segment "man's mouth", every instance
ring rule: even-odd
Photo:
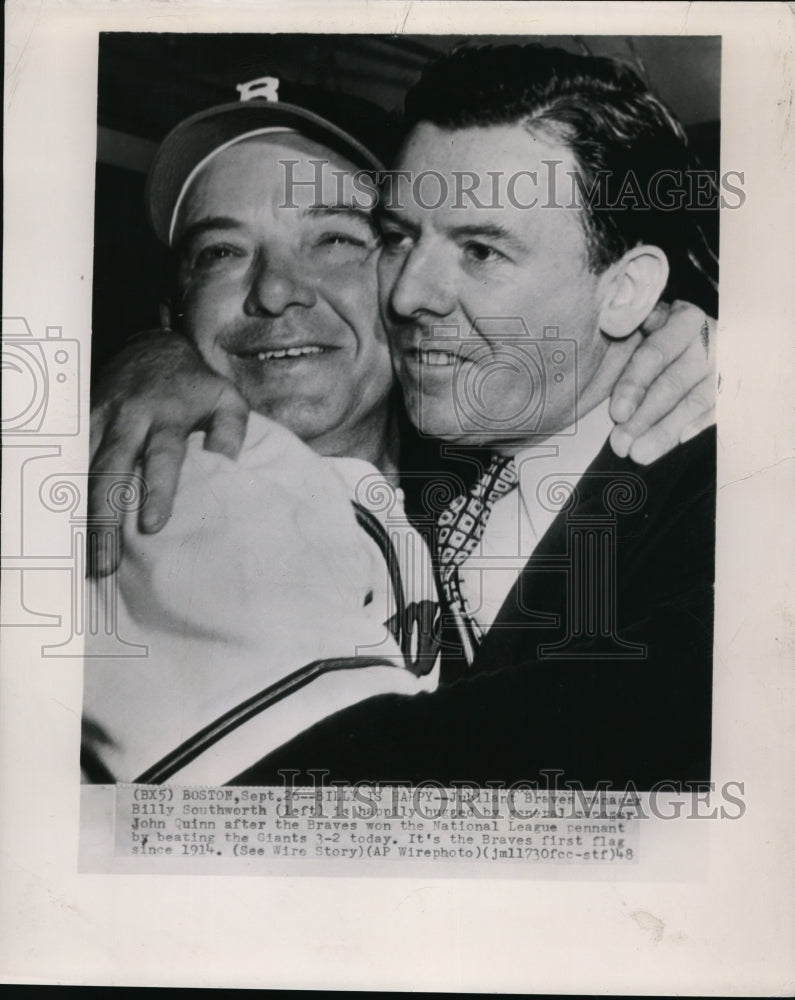
[[[256,356],[259,361],[277,360],[287,358],[294,358],[305,357],[324,353],[324,348],[314,345],[280,349],[264,350],[257,352]]]
[[[335,349],[315,344],[308,344],[277,348],[263,348],[232,351],[233,355],[245,362],[257,361],[264,362],[308,358],[321,355]]]
[[[456,352],[437,349],[413,348],[408,348],[404,352],[407,359],[417,365],[444,368],[453,366],[461,360]]]

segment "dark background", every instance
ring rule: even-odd
[[[429,60],[464,40],[466,36],[390,36],[293,34],[249,35],[102,33],[99,46],[98,109],[93,307],[92,371],[96,371],[131,333],[158,325],[158,304],[167,286],[167,253],[147,228],[143,196],[146,171],[159,141],[185,116],[212,105],[238,99],[235,84],[266,75],[280,77],[279,97],[301,103],[302,87],[322,88],[327,94],[330,119],[342,95],[374,102],[388,112],[399,112],[404,94]],[[719,170],[720,37],[594,36],[479,36],[478,40],[499,43],[539,41],[576,51],[619,57],[632,63],[683,122],[703,169]],[[370,141],[387,156],[400,130],[387,116],[382,134]]]

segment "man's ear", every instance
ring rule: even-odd
[[[649,245],[640,245],[629,250],[602,275],[602,304],[599,316],[600,329],[610,337],[619,338],[627,337],[637,330],[654,308],[667,283],[669,272],[668,258],[659,248]]]

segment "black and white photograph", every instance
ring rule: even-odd
[[[2,594],[0,613],[0,978],[7,983],[594,994],[787,995],[793,981],[788,789],[793,767],[792,378],[795,369],[792,210],[792,14],[786,4],[296,0],[10,1],[5,15]]]
[[[102,34],[99,45],[92,408],[92,502],[102,528],[89,542],[97,632],[87,633],[83,771],[94,782],[278,785],[283,771],[327,771],[329,780],[422,783],[537,781],[548,770],[587,789],[709,782],[713,614],[718,208],[743,199],[735,178],[720,174],[720,38]],[[118,533],[105,527],[126,474],[129,487]]]

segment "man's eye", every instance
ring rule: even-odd
[[[407,250],[411,239],[404,233],[399,230],[393,230],[385,229],[381,231],[380,237],[381,245],[386,252],[398,252],[402,250]]]
[[[369,244],[363,239],[344,232],[330,232],[322,235],[317,241],[317,245],[321,247],[349,246],[358,247],[365,247]]]
[[[240,256],[240,252],[235,248],[227,244],[212,244],[201,249],[197,253],[194,259],[194,266],[199,267],[210,267],[219,262],[231,258],[235,258]]]
[[[470,260],[478,263],[495,262],[499,260],[504,259],[504,255],[493,247],[489,245],[475,241],[467,243],[464,247],[464,253]]]

